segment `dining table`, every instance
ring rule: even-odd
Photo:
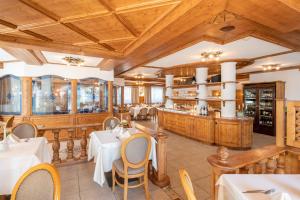
[[[22,139],[18,142],[8,144],[9,148],[6,150],[0,152],[0,195],[7,195],[11,194],[14,186],[17,182],[20,177],[29,169],[34,166],[41,163],[51,163],[51,157],[47,139],[44,137],[36,137],[38,138]]]
[[[147,108],[147,114],[148,112],[149,111],[151,107],[137,106],[135,107],[131,107],[130,109],[132,113],[133,111],[133,115],[134,119],[136,119],[138,115],[139,114],[141,109],[143,108]]]
[[[109,172],[112,170],[112,166],[114,161],[121,158],[121,148],[122,140],[118,136],[119,133],[112,130],[106,130],[102,131],[95,131],[90,134],[90,139],[88,147],[88,161],[94,159],[95,165],[93,180],[101,186],[105,183],[105,172]],[[152,160],[152,166],[157,170],[156,149],[156,140],[151,136],[151,152],[150,150],[149,160]],[[142,132],[135,128],[127,128],[130,135],[134,134]]]
[[[216,184],[218,188],[217,197],[218,200],[300,200],[300,175],[294,174],[223,174],[219,179]]]

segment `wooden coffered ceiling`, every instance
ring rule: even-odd
[[[225,44],[245,37],[250,36],[281,45],[295,51],[300,51],[300,5],[299,0],[210,0],[50,0],[46,1],[34,0],[0,0],[0,47],[7,49],[16,48],[23,48],[34,56],[37,63],[43,63],[43,58],[39,51],[48,51],[70,53],[104,58],[97,66],[103,69],[114,69],[117,76],[129,70],[146,64],[157,59],[201,41],[210,41],[220,44]],[[227,25],[236,26],[232,32],[223,32],[219,29]]]

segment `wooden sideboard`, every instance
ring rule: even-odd
[[[158,123],[161,128],[165,129],[184,136],[207,143],[212,144],[216,144],[226,146],[230,148],[241,149],[250,149],[252,145],[253,127],[251,118],[237,118],[231,119],[219,118],[215,118],[212,116],[202,116],[187,114],[179,113],[168,111],[158,110]]]

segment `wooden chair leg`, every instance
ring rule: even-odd
[[[146,200],[150,200],[150,197],[148,183],[148,176],[149,175],[145,174],[144,179],[144,187]]]
[[[116,180],[115,182],[116,178],[116,175],[115,168],[113,165],[112,170],[112,192],[116,191],[115,190],[115,186]]]
[[[127,200],[128,192],[128,177],[124,177],[124,195],[123,200]]]

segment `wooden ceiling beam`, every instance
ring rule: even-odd
[[[32,65],[42,65],[43,63],[34,53],[32,50],[17,48],[4,47],[3,49],[13,56],[19,60],[23,61],[27,64]]]
[[[106,9],[112,13],[112,14],[119,22],[120,23],[127,29],[125,30],[128,30],[133,36],[138,37],[140,33],[134,28],[132,24],[122,17],[115,13],[115,9],[108,1],[104,0],[98,0]]]
[[[280,2],[286,5],[292,9],[297,10],[295,11],[300,12],[300,1],[296,0],[277,0]]]
[[[124,58],[122,53],[105,50],[87,47],[83,47],[72,45],[62,43],[45,41],[40,40],[36,40],[24,38],[5,35],[0,34],[0,47],[6,47],[6,46],[10,47],[21,48],[37,50],[41,50],[57,52],[66,53],[79,54],[81,55],[101,57],[103,58],[120,59]]]
[[[38,50],[32,50],[32,52],[43,64],[47,64],[48,62],[46,58],[42,52]]]

